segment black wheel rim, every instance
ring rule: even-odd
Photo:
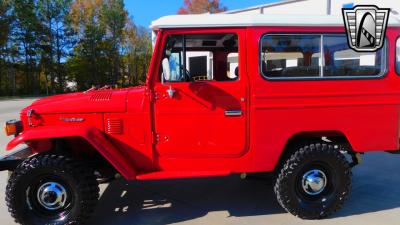
[[[70,213],[74,203],[75,199],[71,187],[62,177],[48,174],[50,175],[42,175],[34,179],[33,178],[34,182],[30,185],[28,187],[26,191],[26,200],[29,207],[31,211],[39,217],[47,220],[51,220],[56,221],[65,219]],[[44,188],[49,187],[49,184],[57,184],[51,187],[56,189],[63,190],[60,192],[66,192],[61,202],[64,203],[57,206],[55,203],[53,208],[51,202],[57,202],[57,196],[60,196],[50,190],[44,190]],[[43,192],[48,191],[45,193]]]
[[[335,198],[335,194],[337,190],[337,176],[334,171],[327,163],[323,162],[312,162],[302,168],[299,172],[296,179],[295,188],[295,193],[297,197],[298,201],[302,208],[317,209],[323,208],[332,203]],[[314,170],[322,172],[326,177],[326,183],[322,191],[315,193],[317,194],[312,195],[308,193],[304,190],[303,181],[303,176],[309,172]]]

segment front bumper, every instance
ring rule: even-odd
[[[2,157],[0,157],[0,171],[4,171],[7,170],[11,171],[15,169],[20,163],[33,154],[32,150],[29,148],[25,148],[18,150],[6,155]]]

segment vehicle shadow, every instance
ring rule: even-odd
[[[99,225],[103,224],[124,225],[148,224],[155,225],[168,224],[191,220],[204,216],[213,211],[227,211],[229,215],[237,217],[283,213],[284,212],[275,199],[271,186],[268,181],[258,180],[242,180],[237,176],[231,176],[229,177],[194,179],[128,182],[123,180],[114,181],[108,186],[101,197],[94,216],[90,224],[94,224]]]
[[[400,173],[397,172],[400,170],[400,155],[396,155],[385,153],[369,153],[364,155],[364,163],[358,166],[353,169],[353,180],[352,191],[348,200],[345,204],[343,209],[334,214],[332,218],[337,218],[376,212],[400,208]]]
[[[225,212],[227,217],[265,216],[268,222],[268,216],[282,214],[283,218],[293,217],[282,209],[276,200],[270,180],[266,179],[251,179],[242,180],[237,176],[228,176],[230,177],[151,181],[124,181],[123,179],[112,182],[105,190],[100,200],[94,216],[90,224],[103,225],[109,224],[118,225],[154,225],[169,224],[192,220],[205,216],[210,213],[221,211]],[[367,155],[365,165],[354,168],[353,185],[350,197],[346,202],[343,209],[334,214],[328,221],[336,218],[347,217],[393,209],[400,207],[400,175],[397,171],[400,167],[400,157],[382,153]]]

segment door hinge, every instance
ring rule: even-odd
[[[160,135],[158,133],[152,132],[152,142],[153,144],[157,144],[158,143],[160,139]]]
[[[151,93],[151,101],[154,102],[159,99],[159,94],[157,92],[153,91]]]

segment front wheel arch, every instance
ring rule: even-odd
[[[113,143],[108,139],[104,133],[95,127],[90,126],[86,127],[47,127],[39,127],[35,129],[25,131],[15,138],[7,145],[7,149],[10,150],[22,143],[34,144],[41,143],[51,143],[51,140],[61,140],[71,138],[80,138],[84,140],[104,158],[108,162],[125,178],[129,180],[133,180],[136,179],[137,171],[133,163],[129,161]],[[48,151],[43,151],[47,149],[53,149],[46,144],[46,149],[40,149],[35,153],[43,153]]]

